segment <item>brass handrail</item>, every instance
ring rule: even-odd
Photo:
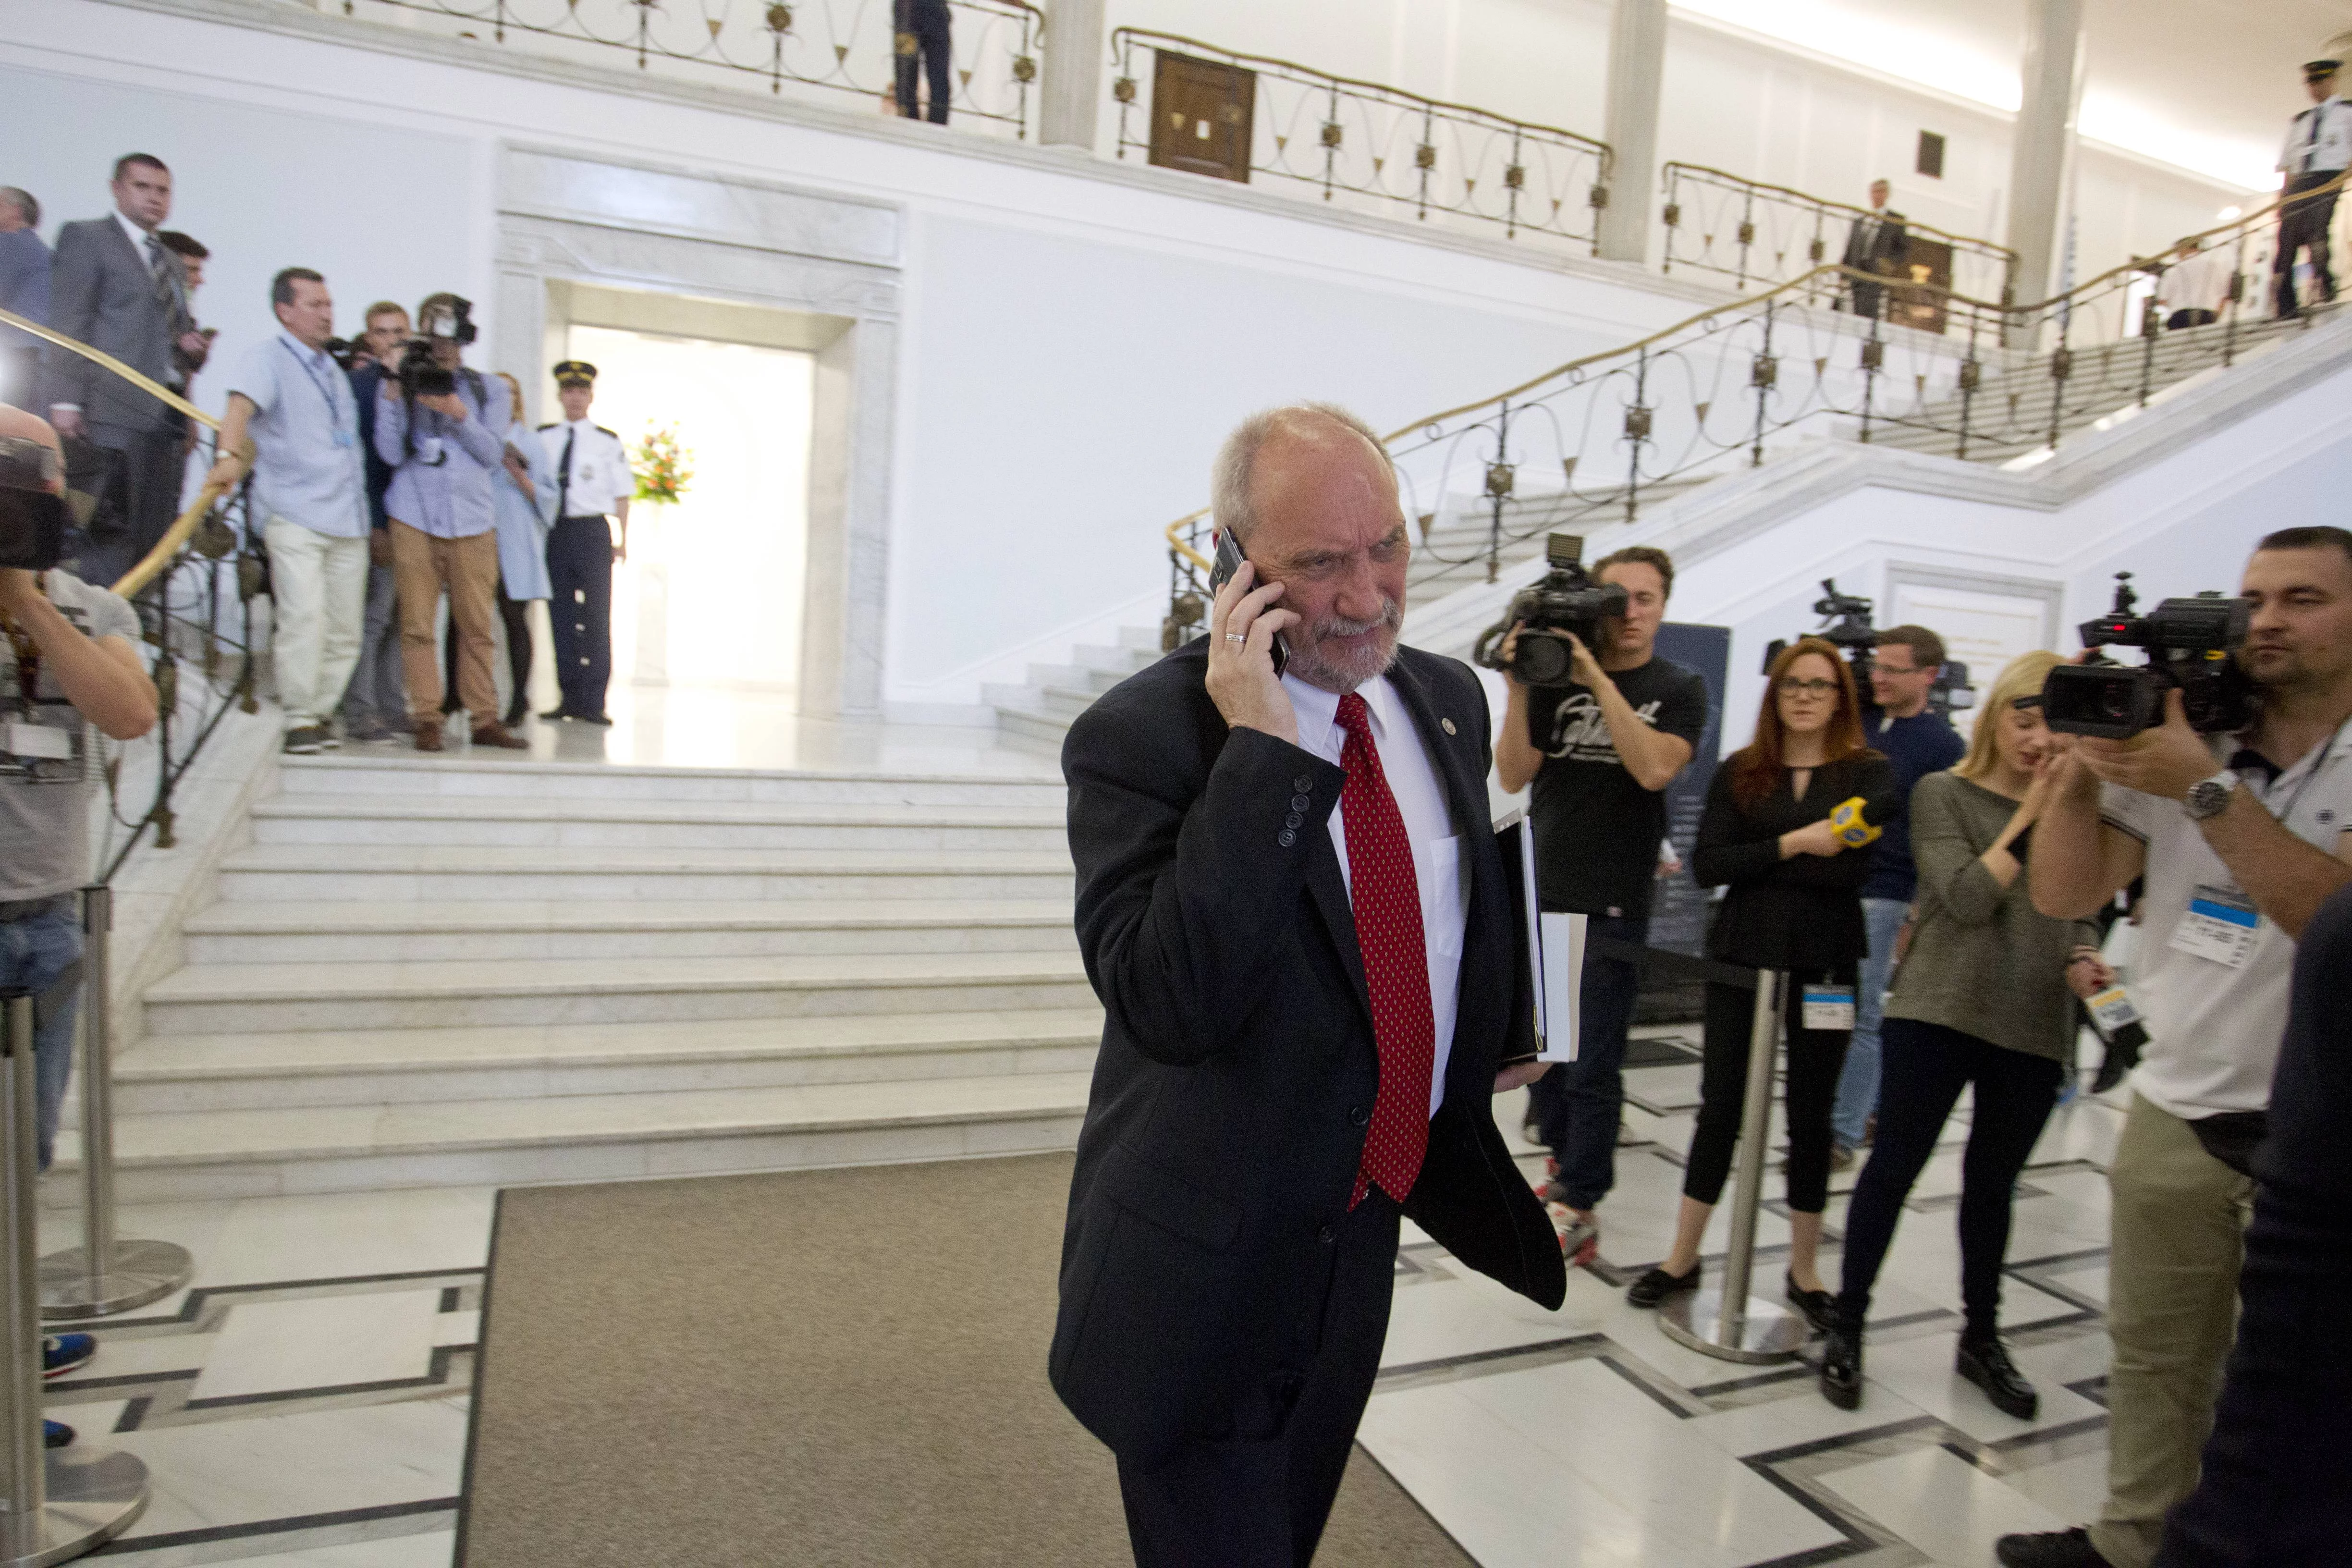
[[[1732,185],[1788,199],[1818,208],[1859,217],[1882,216],[1874,210],[1796,189],[1760,181],[1711,166],[1669,161],[1661,165],[1661,189],[1669,188],[1675,173],[1707,176]],[[1907,231],[1925,234],[2006,258],[2012,266],[2021,259],[2019,251],[1982,237],[1962,235],[1906,216],[1900,220]]]

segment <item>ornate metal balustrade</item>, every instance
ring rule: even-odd
[[[1118,106],[1118,156],[1149,153],[1150,76],[1154,55],[1164,53],[1241,68],[1255,76],[1247,174],[1360,210],[1444,221],[1514,238],[1534,236],[1591,246],[1599,210],[1606,203],[1612,157],[1607,143],[1563,129],[1517,121],[1476,108],[1441,101],[1389,86],[1347,79],[1282,59],[1243,53],[1176,35],[1123,26],[1114,31],[1110,46],[1119,71],[1112,89]]]
[[[1876,216],[1869,210],[1698,165],[1669,162],[1662,167],[1663,222],[1666,229],[1664,269],[1671,273],[1677,266],[1731,277],[1737,288],[1783,282],[1826,263],[1853,261],[1869,272],[1868,263],[1847,253],[1856,226]],[[2004,247],[1907,218],[1903,220],[1908,252],[1900,270],[1886,272],[1884,281],[1896,286],[1895,315],[1912,296],[1901,285],[1926,285],[1978,299],[2007,302],[2012,296],[2017,254]],[[1933,309],[1923,309],[1921,324],[1933,326]],[[1866,290],[1881,284],[1876,277],[1859,286]],[[1921,305],[1931,308],[1932,299],[1919,295]]]
[[[809,87],[867,97],[881,110],[895,86],[896,37],[890,0],[317,0],[320,10],[339,4],[343,16],[415,26],[499,47],[727,84],[775,96]],[[1045,32],[1045,14],[1026,0],[952,0],[952,123],[972,122],[1025,140]]]

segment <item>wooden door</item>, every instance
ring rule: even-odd
[[[1888,317],[1892,321],[1927,331],[1943,333],[1947,324],[1947,309],[1944,292],[1951,288],[1953,251],[1949,244],[1923,237],[1915,233],[1908,237],[1905,269],[1910,283],[1930,288],[1895,287],[1890,292]]]
[[[1245,183],[1249,181],[1254,127],[1255,72],[1231,64],[1157,50],[1149,162],[1153,164]]]

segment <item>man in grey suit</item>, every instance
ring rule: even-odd
[[[172,208],[172,179],[167,166],[149,154],[131,153],[117,161],[110,187],[116,211],[107,217],[67,224],[59,230],[52,263],[50,323],[56,330],[110,354],[162,384],[180,392],[208,353],[208,340],[194,329],[183,265],[156,235]],[[106,537],[83,542],[78,556],[80,573],[88,581],[109,584],[137,563],[168,529],[178,507],[184,472],[184,418],[163,402],[76,354],[52,346],[46,358],[49,421],[64,439],[80,438],[121,456],[123,529]]]
[[[1884,178],[1874,181],[1869,188],[1870,210],[1855,219],[1850,229],[1842,263],[1848,268],[1888,277],[1902,278],[1907,255],[1907,234],[1903,215],[1886,207],[1892,188]],[[1882,312],[1885,286],[1848,277],[1846,307],[1857,314],[1874,318]]]

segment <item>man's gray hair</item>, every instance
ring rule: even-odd
[[[1337,405],[1321,402],[1305,402],[1264,409],[1247,417],[1228,436],[1219,450],[1213,469],[1212,519],[1218,529],[1230,531],[1237,542],[1245,542],[1257,524],[1250,498],[1254,467],[1261,448],[1276,436],[1332,424],[1363,437],[1394,468],[1381,437],[1363,419]]]
[[[38,227],[41,216],[41,208],[37,199],[27,192],[18,187],[0,186],[0,202],[14,206],[28,227]]]

